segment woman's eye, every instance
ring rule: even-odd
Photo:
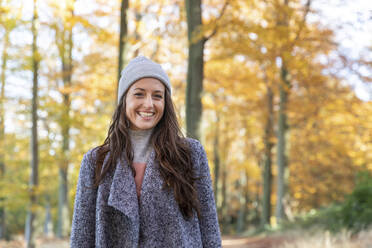
[[[143,94],[141,93],[136,93],[133,95],[138,96],[143,96]]]

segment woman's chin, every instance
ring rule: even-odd
[[[153,123],[138,123],[138,124],[133,126],[133,129],[136,130],[147,130],[152,128],[156,125]]]

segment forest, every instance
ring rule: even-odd
[[[116,104],[119,75],[130,59],[142,54],[161,64],[169,76],[173,86],[172,96],[184,135],[199,139],[206,150],[224,247],[250,247],[229,245],[228,237],[250,237],[280,235],[284,247],[326,247],[324,242],[331,242],[334,247],[368,247],[368,240],[372,240],[372,32],[372,3],[360,7],[356,23],[345,23],[341,17],[333,23],[325,22],[324,15],[351,3],[351,1],[290,0],[62,0],[0,0],[0,247],[50,247],[43,243],[58,242],[54,247],[68,247],[77,181],[83,155],[90,149],[104,143]],[[340,34],[346,34],[358,28],[367,41],[360,45],[357,36],[350,38],[351,48],[346,49]],[[287,242],[288,235],[312,244],[293,246]],[[352,237],[360,238],[360,246],[351,243]],[[287,234],[295,229],[302,230],[299,234]],[[267,244],[259,247],[280,247]],[[350,8],[350,16],[355,9]]]

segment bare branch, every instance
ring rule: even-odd
[[[209,36],[205,37],[204,37],[203,41],[204,43],[206,42],[217,33],[218,27],[219,27],[218,22],[223,16],[228,5],[229,0],[226,0],[222,9],[219,16],[217,17],[215,21],[216,25],[213,30],[211,34]]]
[[[298,40],[305,25],[307,16],[310,10],[311,2],[311,0],[307,0],[306,4],[305,5],[305,11],[301,22],[299,26],[299,29],[294,40],[293,40],[292,44]]]

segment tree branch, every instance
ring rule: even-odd
[[[226,0],[222,9],[219,16],[215,19],[216,24],[212,32],[209,36],[205,37],[204,37],[203,41],[204,43],[206,42],[216,34],[219,26],[218,27],[218,22],[223,16],[228,5],[229,0]]]
[[[299,29],[294,40],[293,40],[292,44],[298,40],[305,24],[307,16],[310,10],[311,2],[311,0],[307,0],[306,4],[305,5],[305,10],[302,20],[300,24]]]

